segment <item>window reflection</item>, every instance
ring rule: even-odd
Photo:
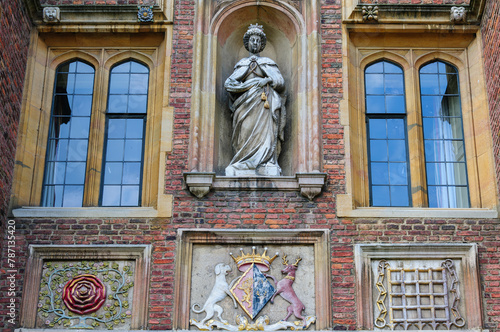
[[[425,155],[429,207],[450,208],[466,208],[470,206],[469,200],[463,130],[459,90],[458,72],[454,67],[441,61],[436,61],[423,66],[420,70],[420,84]]]
[[[78,59],[59,66],[56,72],[55,88],[52,107],[46,159],[46,163],[42,193],[42,206],[57,207],[82,207],[83,201],[88,143],[94,79],[94,68]]]
[[[404,76],[401,68],[387,61],[381,61],[368,66],[365,70],[365,100],[367,121],[370,192],[370,201],[372,206],[411,206],[406,130],[406,111],[404,91]]]
[[[106,125],[106,133],[101,198],[101,206],[139,206],[141,202],[141,186],[146,115],[147,107],[149,72],[147,67],[134,61],[127,61],[116,66],[111,70]]]

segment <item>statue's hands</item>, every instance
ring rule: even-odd
[[[267,77],[263,79],[259,82],[258,86],[261,87],[263,87],[268,84],[271,83],[272,83],[272,79],[268,77]]]

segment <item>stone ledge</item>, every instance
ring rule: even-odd
[[[491,219],[498,218],[498,211],[493,209],[481,208],[434,208],[412,207],[396,208],[398,207],[360,207],[354,208],[353,203],[352,196],[348,194],[337,195],[337,213],[338,217],[357,218],[443,218],[450,219],[454,218],[481,219]]]
[[[47,217],[54,218],[132,218],[147,218],[168,217],[171,215],[171,211],[161,211],[151,207],[92,207],[70,208],[38,207],[21,207],[23,208],[13,209],[12,212],[13,217],[18,218],[43,218]]]
[[[185,172],[184,179],[186,184],[191,193],[200,198],[204,197],[210,190],[221,191],[235,190],[254,191],[268,191],[272,190],[281,191],[300,191],[302,195],[312,200],[320,193],[326,181],[327,174],[318,172],[310,173],[298,173],[294,176],[264,177],[234,177],[218,176],[212,172]]]

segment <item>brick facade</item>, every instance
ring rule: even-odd
[[[336,214],[336,195],[345,193],[344,131],[339,122],[339,110],[342,97],[342,65],[341,0],[321,0],[322,83],[321,91],[323,170],[328,176],[323,192],[312,202],[294,192],[262,191],[245,191],[211,192],[202,199],[195,198],[184,186],[182,173],[187,171],[188,148],[189,143],[195,0],[177,0],[175,6],[171,76],[170,106],[174,108],[173,148],[166,161],[165,192],[173,195],[173,216],[169,219],[52,219],[48,218],[30,219],[16,219],[17,243],[19,250],[18,265],[21,277],[26,264],[28,244],[54,244],[65,245],[88,244],[153,244],[153,254],[149,301],[148,328],[155,330],[171,329],[173,306],[177,228],[306,229],[330,229],[331,258],[332,316],[331,327],[335,330],[356,330],[356,301],[360,301],[355,294],[354,243],[477,243],[479,247],[479,262],[483,296],[483,310],[484,328],[493,332],[500,330],[500,220],[468,220],[412,218],[402,219],[338,218]],[[494,79],[500,72],[498,57],[500,37],[498,22],[500,7],[496,1],[489,1],[483,23],[486,68],[488,73],[488,88],[496,157],[500,154],[500,140],[496,135],[499,130],[500,102],[498,82]],[[21,92],[13,90],[2,94],[12,96],[8,104],[13,107],[1,121],[13,126],[5,144],[1,141],[3,150],[12,151],[10,155],[3,154],[1,169],[12,169],[14,149],[12,141],[16,134],[16,127],[20,101]],[[28,40],[28,21],[19,19],[25,30],[18,29],[19,42],[5,43],[5,12],[2,17],[1,51],[12,54],[26,53]],[[5,78],[18,83],[5,84],[3,75],[1,88],[21,88],[25,58],[17,57],[8,68],[23,68],[9,72],[14,76]],[[79,4],[137,4],[137,0],[119,1],[83,1],[46,0],[41,3],[48,5]],[[2,188],[2,197],[8,197],[11,171],[0,179],[9,186]],[[23,281],[22,277],[17,280],[17,301],[21,301]],[[0,315],[4,317],[6,296],[1,298]],[[450,0],[443,3],[464,4],[466,0]],[[6,321],[1,320],[0,328],[12,328]],[[500,161],[497,159],[497,173],[500,177]],[[14,1],[10,7],[14,7],[22,1]],[[12,50],[6,45],[21,48]],[[4,278],[1,285],[5,293]],[[4,258],[2,269],[6,268]]]
[[[79,5],[153,5],[156,3],[155,0],[41,0],[40,3],[44,6]]]
[[[483,40],[485,68],[489,106],[490,110],[490,123],[492,132],[494,148],[494,155],[496,159],[496,169],[497,179],[500,179],[500,87],[498,80],[498,76],[500,72],[500,50],[499,46],[500,40],[500,4],[496,1],[487,1],[486,7],[482,19],[482,34]]]
[[[1,112],[0,121],[0,214],[2,238],[0,249],[2,253],[2,263],[5,263],[4,258],[7,247],[3,240],[6,236],[6,224],[10,194],[12,183],[18,127],[23,93],[23,87],[30,37],[31,23],[22,1],[2,1],[0,11],[0,108]],[[6,295],[0,302],[0,314],[3,318],[0,323],[0,328],[7,327]],[[6,278],[0,278],[0,294],[6,294],[8,288]],[[2,275],[5,275],[2,265]]]

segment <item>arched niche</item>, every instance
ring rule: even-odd
[[[318,30],[319,14],[317,3],[313,0],[305,0],[296,7],[285,1],[251,1],[247,0],[223,2],[213,9],[211,0],[198,0],[195,21],[195,30],[190,142],[188,163],[190,172],[185,174],[186,185],[196,196],[203,197],[210,189],[231,190],[258,189],[299,190],[310,199],[320,193],[326,175],[321,173],[320,90],[320,46]],[[249,56],[243,45],[243,36],[249,25],[257,23],[263,25],[267,38],[267,45],[261,55],[273,59],[278,65],[286,83],[287,107],[287,121],[285,131],[285,140],[279,160],[283,173],[282,177],[250,179],[234,177],[227,179],[224,170],[232,158],[233,152],[231,144],[232,122],[227,93],[224,88],[224,82],[232,73],[235,65],[240,59]],[[310,181],[305,177],[314,178],[315,189],[304,189]]]
[[[295,29],[292,21],[281,12],[271,7],[259,6],[246,6],[229,14],[220,26],[219,31],[232,31],[232,33],[223,33],[221,37],[217,39],[217,62],[216,85],[216,118],[215,135],[216,139],[215,148],[215,166],[214,170],[217,175],[223,176],[225,168],[230,162],[233,155],[231,143],[232,119],[228,101],[229,95],[224,88],[224,81],[232,74],[235,64],[241,59],[249,56],[249,52],[243,46],[243,36],[249,25],[257,23],[263,26],[267,37],[267,44],[261,56],[270,58],[276,62],[286,83],[286,94],[287,100],[286,105],[287,119],[285,129],[285,140],[281,148],[279,163],[285,176],[292,176],[297,167],[293,165],[293,138],[297,137],[292,120],[297,118],[297,80],[294,78],[297,66],[297,53],[295,49],[297,45],[297,32],[293,33]],[[274,22],[279,22],[282,26],[278,26]],[[287,35],[282,31],[288,31]]]

